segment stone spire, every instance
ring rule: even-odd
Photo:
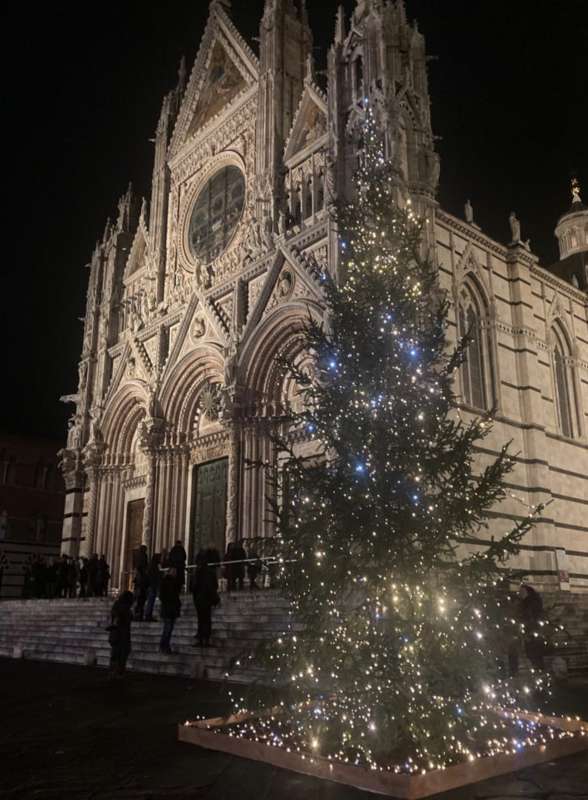
[[[345,13],[343,5],[339,5],[336,18],[335,37],[335,45],[342,45],[345,39],[346,35],[346,30]]]
[[[304,2],[297,6],[292,0],[266,0],[260,28],[260,74],[256,131],[256,171],[260,187],[258,199],[275,219],[275,209],[269,208],[270,198],[276,199],[278,178],[281,168],[280,161],[286,139],[290,131],[303,89],[308,67],[308,58],[312,53],[312,36]]]

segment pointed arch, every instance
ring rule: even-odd
[[[466,404],[478,410],[487,411],[493,408],[496,403],[495,365],[490,332],[490,305],[484,288],[474,273],[468,272],[458,290],[457,309],[458,332],[460,337],[469,336],[470,340],[460,372],[461,396]]]
[[[305,357],[303,329],[315,304],[308,300],[289,303],[278,309],[264,320],[253,340],[249,342],[243,353],[244,374],[248,375],[249,388],[256,402],[261,403],[265,406],[264,411],[269,416],[282,413],[285,405],[292,400],[296,390],[291,379],[285,372],[280,362],[282,358],[299,360]]]
[[[553,321],[550,331],[550,339],[552,355],[553,384],[557,427],[563,436],[570,438],[576,438],[580,433],[574,370],[572,357],[573,349],[572,340],[562,319],[558,317]]]
[[[102,421],[102,433],[106,447],[106,457],[111,464],[128,464],[132,461],[133,441],[139,423],[147,415],[148,397],[144,385],[138,381],[132,381],[123,386],[115,395],[109,403]]]
[[[161,405],[164,416],[174,436],[179,440],[189,441],[193,437],[195,425],[198,421],[200,396],[208,384],[222,384],[224,360],[220,352],[212,348],[201,347],[186,355],[169,374],[161,391]]]

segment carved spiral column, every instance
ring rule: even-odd
[[[227,519],[226,542],[236,541],[240,537],[239,521],[240,482],[241,472],[241,424],[234,420],[230,424],[230,449],[228,483]]]
[[[156,460],[155,452],[147,450],[148,460],[148,466],[146,480],[145,503],[144,510],[143,523],[142,544],[146,545],[151,554],[153,551],[153,527],[154,495]]]

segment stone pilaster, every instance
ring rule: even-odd
[[[85,476],[80,463],[79,454],[72,451],[61,451],[60,460],[66,490],[65,497],[64,518],[62,531],[61,552],[70,556],[76,557],[80,553],[84,507]]]

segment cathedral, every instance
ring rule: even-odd
[[[375,111],[397,179],[399,204],[408,204],[426,220],[425,234],[451,305],[451,332],[474,331],[456,389],[458,413],[466,417],[496,408],[494,428],[478,452],[481,464],[510,440],[517,462],[485,538],[528,515],[539,503],[545,506],[515,562],[536,583],[566,590],[588,589],[588,306],[588,211],[574,182],[571,206],[556,224],[561,258],[556,265],[541,265],[524,239],[515,213],[510,216],[511,242],[495,242],[480,229],[468,202],[462,219],[443,211],[436,199],[440,168],[431,121],[425,38],[407,18],[403,0],[358,0],[351,18],[337,12],[325,79],[316,77],[313,61],[313,38],[303,0],[266,0],[256,55],[232,22],[229,0],[211,0],[207,25],[190,75],[181,66],[176,88],[164,99],[156,131],[151,197],[141,201],[129,187],[92,254],[77,392],[62,399],[73,404],[66,448],[59,453],[67,491],[61,550],[72,555],[105,554],[112,567],[113,587],[127,585],[135,549],[144,542],[151,552],[161,552],[182,539],[191,561],[199,546],[214,543],[221,552],[232,539],[255,540],[259,553],[275,534],[264,474],[248,465],[259,460],[274,464],[279,457],[268,434],[289,407],[301,402],[296,386],[280,367],[280,356],[302,359],[300,330],[309,316],[325,313],[319,273],[338,274],[338,248],[329,206],[350,193],[367,103]]]

